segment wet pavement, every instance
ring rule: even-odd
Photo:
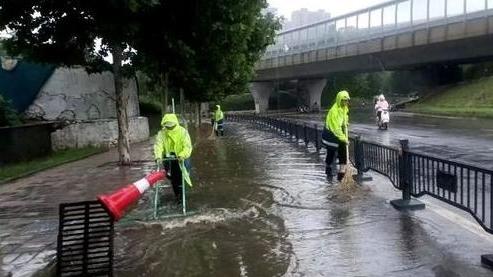
[[[480,266],[480,254],[493,253],[493,237],[482,230],[470,216],[432,199],[424,198],[427,210],[407,213],[397,211],[389,205],[389,200],[399,198],[401,194],[383,177],[372,173],[374,180],[351,192],[351,198],[341,197],[339,186],[325,181],[323,156],[273,132],[252,129],[248,124],[228,123],[225,137],[208,141],[209,130],[203,129],[199,138],[194,140],[193,167],[194,186],[189,196],[189,204],[194,214],[188,217],[156,221],[142,221],[134,216],[148,209],[152,192],[148,192],[134,212],[128,215],[136,220],[116,224],[115,251],[115,276],[444,276],[492,276],[493,272]],[[43,172],[5,185],[0,186],[0,275],[28,276],[51,260],[55,255],[58,203],[94,199],[97,194],[108,191],[137,179],[154,167],[151,158],[151,141],[133,146],[134,159],[142,161],[129,168],[120,168],[115,165],[116,153],[109,152]]]
[[[214,140],[203,140],[198,144],[193,157],[195,185],[190,196],[190,205],[197,213],[188,217],[152,222],[137,222],[117,229],[116,245],[117,253],[115,270],[118,276],[493,276],[491,271],[480,266],[480,254],[493,252],[493,237],[480,229],[470,216],[431,199],[423,198],[428,207],[425,211],[405,213],[397,211],[389,205],[389,200],[399,198],[401,194],[384,178],[376,174],[373,181],[352,192],[350,198],[340,197],[339,187],[325,181],[323,155],[271,132],[256,130],[245,124],[231,123],[227,127],[227,136]],[[145,209],[146,203],[137,209]]]
[[[110,191],[122,185],[140,179],[148,168],[143,167],[142,163],[137,162],[135,166],[129,167],[118,167],[114,161],[118,160],[117,152],[112,151],[90,157],[86,159],[57,167],[5,184],[0,184],[0,276],[29,276],[43,268],[52,261],[56,254],[56,238],[58,229],[58,204],[63,203],[91,200],[95,200],[96,195]],[[133,158],[141,161],[145,156],[139,149],[147,146],[149,142],[141,144],[134,145]]]
[[[468,163],[489,169],[493,169],[493,119],[457,118],[438,116],[424,116],[408,113],[391,113],[391,117],[389,130],[378,130],[372,116],[372,111],[352,111],[350,117],[352,133],[361,135],[362,139],[378,142],[387,145],[398,146],[398,139],[409,139],[410,149],[448,159]],[[317,124],[321,129],[325,120],[326,113],[312,114],[284,113],[280,117],[310,124]]]

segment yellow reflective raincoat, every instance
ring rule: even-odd
[[[349,117],[348,115],[349,109],[347,106],[343,106],[342,103],[343,100],[349,100],[350,98],[348,91],[341,91],[337,94],[336,101],[330,109],[327,115],[326,120],[325,127],[329,130],[341,141],[347,143],[349,139],[346,133],[346,128],[348,128],[349,121]]]
[[[163,160],[163,159],[171,156],[170,153],[175,153],[176,157],[180,160],[180,167],[186,182],[191,186],[192,184],[187,170],[183,165],[183,160],[190,158],[192,151],[192,143],[188,131],[184,127],[180,126],[177,116],[174,114],[166,114],[161,121],[162,130],[158,132],[154,146],[154,155],[156,160]],[[175,127],[171,130],[164,128],[165,125],[171,125],[174,123]]]
[[[170,156],[170,153],[174,153],[180,159],[187,159],[191,156],[192,150],[192,146],[190,137],[187,130],[181,126],[180,126],[177,118],[175,114],[166,114],[161,121],[161,125],[164,126],[167,122],[171,122],[176,124],[175,129],[169,130],[164,128],[158,133],[156,137],[156,141],[154,145],[154,151],[155,159],[162,159]]]
[[[221,109],[220,105],[216,105],[216,111],[214,113],[214,121],[217,122],[224,119],[224,115]]]

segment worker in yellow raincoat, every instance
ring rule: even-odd
[[[182,198],[182,178],[184,178],[185,183],[192,187],[192,183],[189,174],[191,166],[190,159],[192,151],[192,143],[188,132],[184,127],[180,126],[177,116],[174,114],[165,114],[161,122],[162,130],[157,134],[154,146],[154,155],[158,168],[164,167],[171,182],[175,196],[176,196],[179,202]]]

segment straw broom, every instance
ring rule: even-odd
[[[346,144],[346,151],[347,163],[345,167],[345,174],[341,182],[342,189],[349,190],[356,185],[356,182],[353,177],[357,172],[357,171],[353,166],[349,158],[349,144]],[[346,126],[346,137],[350,137],[348,135],[348,126]]]
[[[217,127],[217,123],[218,122],[214,121],[214,124],[213,124],[211,133],[209,137],[207,138],[210,140],[214,140],[216,138],[215,133],[215,131]]]

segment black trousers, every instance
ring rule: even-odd
[[[181,169],[177,160],[173,160],[171,161],[165,161],[164,164],[165,169],[168,174],[168,177],[172,185],[173,191],[177,199],[177,200],[181,201],[182,197],[182,174]]]
[[[224,120],[221,120],[217,121],[217,130],[215,131],[216,135],[217,136],[222,135],[220,136],[224,136]]]
[[[339,164],[343,164],[343,165],[347,164],[347,156],[346,145],[344,142],[340,142],[338,147],[336,148],[327,148],[326,165],[331,165],[334,161],[337,153],[337,157],[339,161]]]
[[[346,165],[347,163],[347,158],[346,143],[339,141],[338,143],[338,147],[327,147],[327,153],[325,163],[326,161],[326,174],[329,175],[333,175],[332,170],[332,165],[334,162],[337,155],[337,157],[340,165]]]

